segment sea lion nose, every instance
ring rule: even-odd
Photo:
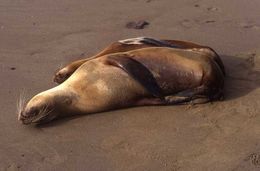
[[[35,116],[39,113],[39,109],[38,109],[34,107],[33,107],[28,110],[22,111],[20,115],[22,120],[23,119],[24,119]]]
[[[29,110],[22,110],[19,114],[18,119],[20,122],[21,120],[23,124],[28,124],[30,123],[30,119],[35,116],[39,114],[40,110],[36,108],[32,107],[34,108],[30,108]]]
[[[27,112],[21,111],[19,115],[18,120],[23,121],[30,116],[26,113]]]
[[[24,111],[22,111],[19,113],[18,120],[23,121],[27,118],[25,114],[24,115]]]
[[[28,117],[27,116],[24,111],[21,111],[19,115],[18,120],[20,121],[24,124],[28,124],[26,121]]]

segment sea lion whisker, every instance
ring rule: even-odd
[[[25,90],[22,90],[17,101],[17,107],[18,119],[19,119],[24,106],[26,102],[26,94]]]
[[[46,115],[45,114],[47,111],[49,106],[48,102],[46,106],[45,106],[41,109],[40,110],[38,115],[41,116],[42,114]]]
[[[37,115],[41,117],[32,118],[31,121],[32,122],[37,122],[44,119],[45,118],[49,116],[49,112],[50,113],[54,110],[52,109],[51,109],[48,111],[47,110],[47,108],[45,108],[45,111],[47,111],[47,112],[43,112],[44,113],[45,113],[45,114],[41,116],[42,115]]]
[[[54,109],[50,109],[50,110],[46,112],[46,116],[50,114],[48,113],[51,113],[53,110]]]

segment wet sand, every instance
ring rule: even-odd
[[[160,170],[167,171],[243,171],[260,170],[260,36],[260,0],[217,0],[113,0],[109,1],[103,0],[74,1],[66,0],[61,1],[55,0],[14,0],[10,1],[2,0],[0,6],[0,104],[1,108],[0,123],[0,170],[78,170],[101,171],[156,171]],[[59,120],[49,124],[40,126],[24,126],[17,121],[16,104],[21,92],[25,92],[28,99],[39,92],[55,86],[52,82],[53,74],[58,67],[74,60],[93,55],[110,43],[114,41],[138,36],[146,36],[158,38],[187,40],[211,46],[221,55],[227,70],[224,101],[192,106],[181,106],[141,107],[114,111]],[[127,22],[144,20],[150,23],[143,30],[129,29],[125,27]]]

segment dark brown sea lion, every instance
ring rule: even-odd
[[[150,47],[168,47],[173,48],[188,49],[191,51],[198,51],[202,53],[204,53],[208,55],[216,61],[225,75],[225,71],[224,66],[220,58],[216,52],[211,48],[210,47],[197,44],[190,42],[183,41],[177,40],[159,40],[151,38],[143,37],[137,37],[139,38],[134,38],[122,40],[111,44],[99,53],[95,55],[92,57],[88,57],[84,59],[78,60],[71,63],[66,66],[58,71],[55,75],[53,80],[57,83],[61,83],[67,79],[77,68],[87,61],[105,55],[113,53],[124,52],[126,52],[132,50]]]
[[[199,103],[205,103],[209,101],[221,99],[223,95],[224,77],[223,66],[220,66],[219,61],[214,57],[214,53],[201,51],[200,48],[193,50],[186,48],[176,48],[166,46],[162,47],[149,47],[117,53],[111,53],[87,60],[77,68],[69,78],[61,84],[49,90],[43,92],[33,97],[19,113],[19,118],[24,124],[48,122],[56,118],[77,114],[85,114],[94,113],[121,108],[145,105],[160,105],[183,104],[188,102]]]

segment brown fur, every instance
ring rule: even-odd
[[[125,44],[118,42],[114,42],[107,47],[99,53],[91,57],[87,57],[87,58],[75,61],[67,65],[63,68],[56,72],[54,78],[53,77],[54,82],[58,83],[59,84],[66,80],[69,76],[73,74],[74,71],[84,63],[89,60],[100,57],[101,56],[114,53],[122,52],[126,52],[131,50],[135,50],[143,48],[152,47],[158,47],[158,45],[146,44]],[[201,45],[190,42],[183,41],[177,40],[161,40],[182,49],[188,49],[192,51],[197,51],[201,53],[204,53],[210,57],[217,62],[221,69],[225,76],[225,71],[224,66],[220,58],[216,52],[211,48],[206,46]]]
[[[110,53],[86,61],[78,67],[68,79],[58,86],[37,95],[31,99],[19,114],[19,119],[25,124],[46,122],[56,118],[76,114],[84,114],[93,113],[134,106],[147,105],[158,105],[185,104],[186,102],[203,103],[213,100],[222,99],[222,91],[224,84],[224,74],[219,65],[212,56],[207,53],[201,53],[200,51],[183,48],[155,47],[143,47],[138,49],[124,52],[114,53]],[[161,96],[157,97],[148,89],[149,85],[146,85],[135,79],[143,76],[142,67],[144,67],[152,74],[144,77],[152,77],[161,90]],[[119,60],[124,57],[126,62],[133,60],[140,64],[138,72],[131,72],[131,66],[126,67],[127,63],[123,63]],[[118,63],[110,63],[111,59],[116,60]],[[131,46],[131,49],[135,46]]]

